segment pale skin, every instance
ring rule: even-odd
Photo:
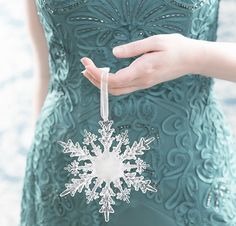
[[[40,23],[38,15],[36,10],[35,1],[29,0],[25,0],[26,19],[27,23],[28,30],[30,37],[33,52],[34,74],[34,85],[35,89],[34,90],[33,107],[34,111],[32,117],[32,124],[34,124],[40,112],[41,108],[43,104],[48,91],[48,85],[50,76],[49,72],[48,55],[48,50],[44,33],[43,29]]]
[[[116,53],[113,47],[113,54],[118,58],[125,58],[137,56],[141,55],[127,67],[121,69],[114,73],[110,73],[108,81],[109,92],[113,95],[120,95],[130,93],[142,89],[148,88],[160,83],[175,79],[182,76],[190,73],[195,74],[199,74],[231,81],[236,83],[236,43],[214,42],[191,39],[179,34],[162,34],[160,35],[156,35],[146,38],[121,45],[121,51]],[[90,80],[95,86],[100,87],[101,73],[101,69],[97,67],[92,60],[84,56],[81,60],[86,69],[83,72],[84,76]]]
[[[158,34],[146,38],[121,45],[122,49],[119,53],[115,53],[113,47],[112,51],[115,57],[120,58],[127,58],[137,56],[139,57],[128,66],[110,74],[108,78],[108,89],[109,93],[116,96],[133,92],[142,89],[148,88],[160,83],[175,79],[190,73],[194,74],[198,74],[221,79],[236,82],[236,43],[222,42],[214,42],[191,39],[180,34]],[[26,0],[27,18],[34,52],[35,64],[35,92],[35,112],[34,117],[36,120],[47,94],[49,77],[48,50],[42,26],[39,21],[35,5],[35,1]],[[101,75],[101,71],[90,58],[84,57],[80,59],[85,68],[82,74],[96,87],[100,88]]]

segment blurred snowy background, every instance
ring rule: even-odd
[[[0,192],[1,196],[0,201],[0,226],[14,226],[18,225],[20,209],[21,190],[23,181],[26,155],[30,145],[32,137],[32,129],[30,125],[30,118],[32,111],[31,107],[33,90],[32,73],[32,64],[31,56],[32,52],[30,48],[29,39],[24,19],[24,4],[18,0],[4,1],[6,0],[0,0],[0,57],[0,117],[0,149],[1,153],[0,164]],[[236,134],[236,84],[222,80],[216,80],[214,88],[219,99],[228,122],[230,124],[234,134]],[[236,12],[236,0],[221,0],[218,35],[218,40],[223,41],[236,41],[236,22],[235,18]]]

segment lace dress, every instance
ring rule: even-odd
[[[85,193],[78,193],[73,197],[69,195],[63,197],[59,195],[64,189],[71,176],[64,168],[71,159],[63,153],[58,141],[70,139],[82,143],[85,129],[96,134],[98,130],[100,96],[100,90],[87,80],[80,72],[85,69],[80,60],[84,55],[90,57],[98,67],[110,67],[112,73],[128,65],[137,57],[118,59],[112,53],[112,47],[153,35],[165,33],[179,33],[195,39],[216,40],[219,0],[48,0],[36,0],[38,14],[44,29],[49,51],[50,77],[48,93],[36,125],[33,142],[28,153],[21,204],[21,226],[171,226],[236,226],[236,145],[213,91],[214,80],[210,77],[197,74],[187,74],[177,79],[158,84],[150,88],[119,96],[109,95],[110,116],[118,133],[128,130],[131,143],[143,136],[151,136],[156,138],[142,157],[152,168],[144,174],[158,188],[158,192],[148,191],[144,193],[133,189],[130,194],[130,204],[118,199],[113,207],[116,211],[110,215],[110,220],[106,223],[103,216],[99,211],[100,206],[97,200],[87,203]]]

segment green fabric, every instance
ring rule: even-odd
[[[215,0],[204,1],[200,0],[36,0],[39,17],[44,29],[49,49],[50,78],[49,91],[36,125],[35,135],[27,157],[21,207],[21,226],[178,226],[236,226],[236,154],[231,132],[226,124],[224,117],[213,91],[214,80],[210,77],[193,74],[188,74],[174,80],[158,84],[150,88],[119,96],[109,95],[110,107],[110,117],[113,121],[117,134],[128,129],[131,143],[143,136],[155,136],[155,140],[143,157],[154,171],[145,173],[148,178],[160,186],[157,193],[131,190],[130,204],[122,201],[113,206],[115,212],[110,215],[110,222],[105,222],[102,214],[98,212],[99,205],[95,200],[87,205],[84,192],[71,196],[60,197],[59,195],[64,189],[71,176],[64,168],[72,159],[65,155],[57,141],[70,139],[82,143],[85,129],[96,134],[99,127],[100,113],[100,90],[90,83],[80,72],[85,69],[80,60],[84,55],[90,57],[98,67],[110,67],[112,73],[130,64],[135,58],[118,59],[112,53],[112,47],[157,34],[170,33],[179,33],[195,39],[216,40],[216,33],[219,1]]]

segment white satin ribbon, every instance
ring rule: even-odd
[[[109,110],[108,93],[108,79],[110,68],[108,67],[104,67],[99,69],[102,69],[101,77],[100,92],[100,111],[101,117],[102,117],[104,121],[106,121],[108,120]]]

